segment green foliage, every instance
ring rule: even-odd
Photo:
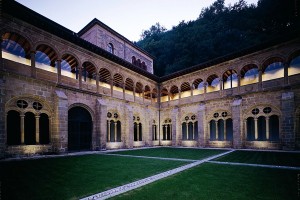
[[[257,6],[253,5],[248,5],[245,0],[240,0],[233,5],[225,6],[223,0],[217,0],[210,6],[202,10],[197,20],[187,22],[183,21],[168,31],[158,23],[148,30],[143,32],[141,40],[137,42],[137,45],[144,49],[155,57],[154,64],[154,71],[156,75],[161,76],[207,61],[211,59],[229,54],[261,43],[270,40],[299,28],[299,17],[295,17],[295,5],[294,0],[259,0]]]

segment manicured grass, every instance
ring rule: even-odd
[[[241,199],[245,200],[250,199],[270,199],[268,200],[278,199],[288,200],[298,199],[297,188],[297,176],[300,172],[300,171],[291,170],[275,169],[256,167],[222,165],[206,163],[199,166],[170,177],[161,180],[113,198],[114,199],[168,199],[176,200],[189,199],[189,200],[196,199]]]
[[[93,194],[143,178],[183,165],[188,163],[177,161],[171,161],[136,158],[120,157],[104,155],[87,155],[80,156],[53,158],[35,160],[0,162],[1,199],[28,199],[32,200],[37,199],[47,199],[51,200],[60,199],[76,199]]]
[[[291,166],[300,167],[300,153],[278,152],[258,151],[235,151],[223,157],[217,158],[216,161],[229,162],[247,163],[256,164],[277,165],[282,166]]]
[[[181,148],[175,148],[163,147],[161,148],[157,148],[143,149],[122,151],[114,152],[114,154],[130,155],[143,156],[156,157],[171,158],[190,159],[195,160],[199,160],[207,157],[226,152],[227,150],[204,149]]]

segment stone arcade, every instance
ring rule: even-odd
[[[220,58],[159,78],[153,74],[153,57],[95,18],[79,32],[75,33],[48,19],[14,1],[4,1],[1,18],[0,91],[1,132],[0,143],[1,157],[88,150],[99,150],[153,146],[216,147],[295,150],[300,147],[300,38],[295,32],[284,37]]]

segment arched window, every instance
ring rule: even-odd
[[[174,100],[179,99],[179,91],[177,86],[173,85],[170,90],[170,100]]]
[[[129,78],[127,78],[125,82],[125,93],[128,94],[133,95],[134,85],[133,80]]]
[[[142,141],[143,139],[142,124],[140,121],[140,117],[136,115],[137,116],[133,116],[134,124],[134,141]]]
[[[40,113],[39,123],[39,127],[40,131],[39,136],[39,140],[40,144],[49,144],[49,139],[50,141],[49,134],[49,119],[47,114],[43,113],[41,115]]]
[[[135,96],[142,98],[143,96],[143,85],[139,82],[136,83],[135,92]]]
[[[114,47],[112,43],[108,43],[107,47],[107,51],[111,53],[112,54],[114,54]]]
[[[217,91],[221,90],[220,89],[220,85],[218,76],[214,74],[214,75],[209,76],[207,79],[208,86],[207,87],[207,93]]]
[[[232,141],[233,137],[233,127],[232,120],[229,115],[228,112],[224,111],[219,111],[221,112],[216,112],[213,114],[213,118],[215,118],[211,120],[209,124],[210,130],[210,140],[213,141],[215,140],[220,141]]]
[[[145,99],[150,100],[151,100],[151,91],[149,86],[147,85],[146,84],[144,91],[144,95]]]
[[[71,77],[69,78],[79,79],[79,75],[78,62],[76,58],[72,55],[68,54],[66,54],[62,56],[61,65],[61,74],[64,76]]]
[[[254,118],[252,117],[248,117],[247,120],[247,140],[251,141],[255,140],[255,125]]]
[[[152,129],[152,140],[154,141],[158,140],[157,131],[157,126],[155,120],[153,120]]]
[[[35,115],[31,112],[27,112],[26,114],[25,112],[24,125],[24,134],[25,144],[28,145],[32,145],[36,144],[36,135],[35,137],[36,131],[36,124]]]
[[[198,138],[198,123],[195,115],[193,114],[189,115],[186,115],[182,124],[182,140],[197,140]]]
[[[21,133],[20,120],[20,116],[19,112],[12,110],[7,113],[7,144],[10,145],[20,145],[21,143]]]
[[[279,117],[276,115],[272,115],[271,117],[270,115],[269,122],[269,139],[272,141],[278,141],[279,139]]]
[[[164,87],[161,91],[161,102],[165,102],[168,101],[168,97],[169,93],[168,95],[168,90],[165,88]]]
[[[123,92],[123,77],[119,74],[118,73],[114,75],[113,78],[113,89],[120,92]]]
[[[249,64],[249,65],[244,66],[241,71],[241,86],[242,86],[250,84],[257,83],[259,80],[259,75],[258,68],[257,66],[253,64]]]
[[[163,133],[163,140],[172,140],[172,120],[170,119],[166,119],[162,125]]]
[[[183,98],[191,96],[191,87],[189,83],[187,82],[185,82],[181,84],[180,90],[181,94],[181,98]]]
[[[275,79],[284,77],[284,66],[282,60],[278,58],[273,58],[271,59],[270,59],[263,64],[263,68],[262,81],[266,81]]]
[[[83,64],[82,75],[82,80],[89,83],[94,84],[96,84],[96,68],[92,63],[88,62],[84,62]]]
[[[43,44],[38,46],[37,47],[35,56],[36,66],[36,67],[44,70],[56,73],[57,72],[56,63],[58,56],[57,58],[57,54],[50,46]]]
[[[193,95],[197,95],[205,93],[204,92],[204,83],[202,79],[196,79],[193,83],[194,88],[193,93]]]
[[[233,88],[238,86],[238,79],[237,74],[235,70],[230,70],[226,71],[223,75],[223,87],[224,89],[228,89]]]
[[[111,75],[110,71],[105,68],[101,68],[99,72],[99,86],[107,88],[110,88],[111,86]]]
[[[134,56],[132,56],[132,64],[135,65],[136,65],[136,57]]]
[[[11,32],[7,32],[2,35],[2,41],[1,45],[2,49],[2,57],[5,59],[11,60],[15,62],[21,63],[29,66],[31,65],[30,58],[30,50],[31,48],[29,42],[22,36],[16,33]]]
[[[291,60],[288,70],[288,76],[295,75],[295,74],[299,74],[300,72],[300,57],[299,55],[295,57]]]
[[[108,112],[107,115],[107,142],[121,142],[121,123],[119,119],[119,114],[116,112]]]

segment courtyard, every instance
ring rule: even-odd
[[[34,158],[4,160],[0,162],[1,188],[1,199],[95,199],[99,198],[128,199],[298,199],[300,190],[299,186],[300,172],[300,152],[294,152],[215,149],[183,148],[158,147],[154,148],[148,148],[99,152],[82,152],[64,155],[38,156]]]

